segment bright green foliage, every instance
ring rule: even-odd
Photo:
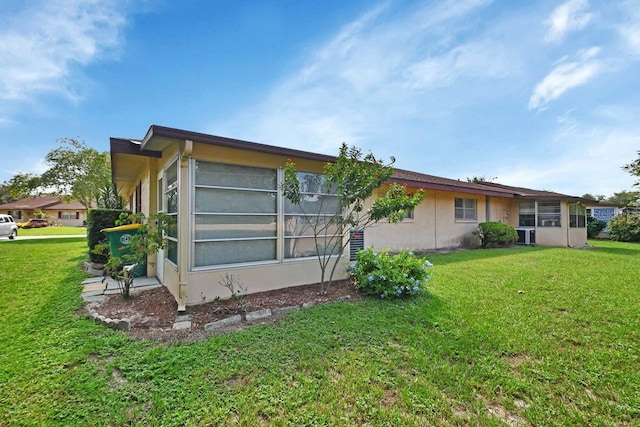
[[[36,175],[25,173],[18,173],[11,178],[11,179],[0,184],[0,203],[6,203],[35,195],[40,184],[40,178]]]
[[[640,259],[640,244],[593,240],[591,249],[532,247],[432,254],[429,258],[438,268],[428,283],[429,294],[389,302],[378,298],[318,305],[291,313],[279,320],[189,342],[136,340],[78,313],[83,272],[76,267],[83,261],[87,245],[81,237],[74,239],[0,240],[0,370],[0,426],[189,426],[262,425],[285,426],[637,426],[640,419],[640,329],[637,322],[640,291],[636,278]]]
[[[426,283],[430,278],[429,269],[433,266],[430,262],[415,256],[412,252],[404,250],[395,255],[391,255],[388,251],[376,252],[370,247],[357,253],[357,261],[348,265],[347,271],[358,289],[365,295],[371,295],[381,298],[397,298],[415,295],[424,290]]]
[[[59,193],[67,195],[76,200],[88,209],[93,206],[101,190],[111,184],[111,174],[110,157],[108,152],[100,152],[87,146],[85,142],[74,138],[64,138],[57,141],[61,146],[51,151],[46,155],[45,160],[50,168],[40,177],[41,185],[55,188]]]
[[[604,221],[599,220],[591,216],[587,216],[587,234],[588,238],[593,238],[597,236],[608,224]]]
[[[609,221],[609,235],[613,240],[625,242],[640,242],[640,214],[623,214],[615,217]]]
[[[498,222],[486,222],[478,224],[477,234],[481,241],[481,245],[483,248],[504,246],[508,246],[514,243],[518,239],[518,235],[514,227],[504,223]]]
[[[364,206],[365,202],[372,194],[392,177],[393,171],[391,164],[396,160],[391,158],[391,163],[387,164],[377,159],[371,152],[363,156],[362,151],[356,147],[349,147],[343,142],[335,162],[325,164],[319,191],[328,196],[335,194],[338,200],[335,212],[328,216],[320,212],[306,212],[316,216],[309,222],[313,232],[315,247],[325,249],[317,254],[321,270],[322,293],[326,291],[331,282],[339,260],[349,242],[349,238],[346,232],[349,228],[362,230],[384,218],[393,223],[402,221],[405,211],[413,209],[421,202],[424,196],[424,190],[420,190],[413,194],[407,194],[405,185],[391,184],[386,194],[375,199],[370,209],[365,211]],[[283,193],[288,200],[302,208],[301,201],[301,184],[298,178],[296,164],[288,158],[284,168]],[[331,234],[327,234],[327,230],[337,230]]]

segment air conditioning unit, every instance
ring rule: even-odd
[[[351,229],[350,232],[350,261],[356,260],[356,255],[358,251],[364,249],[364,230]]]
[[[535,229],[529,228],[516,228],[518,235],[518,239],[517,244],[531,245],[535,245]]]

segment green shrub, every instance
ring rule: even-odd
[[[608,222],[609,234],[612,240],[627,242],[640,242],[640,214],[633,213],[631,214],[618,215]]]
[[[393,256],[387,251],[376,253],[371,247],[358,252],[356,261],[349,264],[347,272],[354,282],[357,289],[365,295],[371,295],[382,298],[396,298],[413,295],[423,291],[430,276],[428,272],[432,265],[429,261],[416,257],[412,252],[403,251]]]
[[[587,234],[588,238],[594,238],[607,226],[607,222],[599,220],[591,216],[587,216]]]
[[[499,246],[507,246],[511,245],[518,240],[518,234],[514,227],[504,223],[498,222],[486,222],[478,224],[477,234],[481,242],[481,247],[485,248]]]
[[[105,240],[106,236],[100,231],[103,229],[113,227],[119,218],[121,213],[126,211],[115,209],[90,209],[87,216],[87,244],[88,242],[90,261],[98,263],[107,263],[107,256],[98,252],[93,252],[96,246]]]

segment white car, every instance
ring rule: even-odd
[[[0,214],[0,237],[8,237],[9,239],[13,239],[17,236],[18,228],[14,220],[11,215]]]

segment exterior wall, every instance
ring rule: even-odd
[[[536,225],[535,227],[523,227],[535,230],[535,244],[543,246],[557,246],[564,247],[583,246],[587,244],[587,234],[586,227],[579,228],[577,227],[573,228],[569,226],[569,203],[564,201],[560,203],[561,211],[561,216],[560,227],[541,227]],[[517,206],[514,212],[516,213],[515,218],[517,224],[518,212]]]
[[[478,224],[489,220],[510,223],[517,222],[517,211],[513,211],[513,203],[507,199],[492,197],[488,199],[483,195],[435,190],[427,190],[422,202],[414,211],[413,218],[394,224],[383,222],[374,225],[365,231],[365,246],[381,250],[386,249],[394,250],[409,249],[417,251],[423,251],[471,245],[477,240],[472,233],[477,230]],[[476,220],[455,220],[455,202],[456,198],[472,199],[476,200]],[[367,202],[367,206],[371,205],[373,198]],[[409,188],[409,192],[418,190]]]
[[[191,153],[183,141],[179,151],[178,143],[165,150],[154,174],[152,182],[156,182],[155,175],[179,156],[179,181],[178,268],[165,259],[163,263],[164,284],[178,301],[180,311],[187,306],[213,300],[217,298],[230,298],[229,291],[218,284],[227,274],[232,275],[248,286],[247,293],[254,293],[283,288],[320,282],[321,272],[317,258],[287,259],[266,262],[221,266],[192,269],[192,203],[191,164],[190,159],[278,169],[285,164],[287,158],[276,155],[261,154],[223,147],[194,143]],[[323,163],[294,159],[300,171],[322,172]],[[341,259],[335,273],[334,280],[346,278],[345,268],[348,261],[346,256]],[[155,188],[149,184],[150,193],[157,194],[157,183]]]

